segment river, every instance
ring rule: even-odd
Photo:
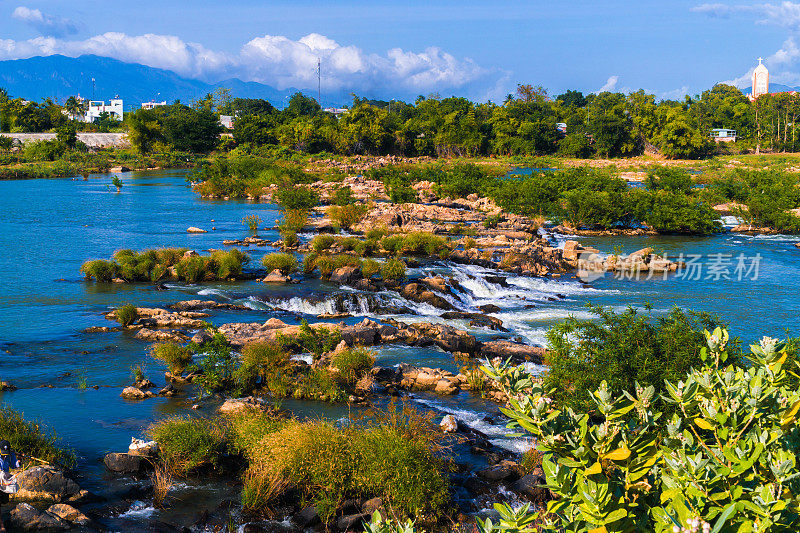
[[[110,176],[93,176],[88,179],[0,181],[0,270],[5,276],[0,298],[0,379],[16,384],[18,391],[0,393],[2,402],[53,428],[79,454],[80,485],[109,498],[126,493],[126,481],[109,477],[100,462],[105,452],[126,450],[132,436],[139,437],[153,420],[189,411],[190,400],[155,398],[135,403],[118,397],[122,387],[131,383],[131,367],[143,364],[149,377],[159,384],[163,367],[145,354],[148,344],[122,332],[83,334],[86,327],[108,325],[102,314],[126,302],[142,306],[164,306],[179,300],[198,298],[247,304],[253,311],[215,311],[211,323],[262,321],[274,316],[292,324],[324,312],[347,310],[354,315],[349,324],[374,315],[375,296],[340,290],[338,286],[316,280],[298,285],[270,287],[254,281],[195,285],[170,284],[165,292],[148,285],[100,285],[84,281],[79,269],[84,260],[110,257],[115,250],[176,246],[202,250],[222,247],[222,240],[245,237],[244,215],[258,214],[265,227],[273,227],[279,215],[274,204],[200,199],[186,184],[184,171],[164,170],[121,174],[124,185],[119,194],[110,184]],[[800,239],[786,236],[754,237],[724,234],[705,238],[671,237],[580,238],[581,242],[611,254],[621,244],[626,254],[649,245],[675,259],[680,255],[701,268],[660,279],[619,279],[609,275],[586,284],[572,277],[549,279],[511,277],[507,288],[487,282],[485,269],[441,263],[424,268],[453,275],[467,291],[451,299],[455,306],[466,311],[491,302],[502,309],[496,315],[514,335],[533,343],[544,344],[547,327],[569,315],[588,317],[587,302],[616,309],[653,307],[652,313],[664,313],[674,306],[714,312],[731,323],[730,331],[749,344],[763,335],[782,337],[800,330],[797,296],[800,285],[800,250],[793,245]],[[126,505],[106,522],[115,530],[136,530],[143,520],[182,521],[237,495],[229,484],[194,481],[177,487],[179,497],[195,503],[160,512],[129,495]],[[526,443],[506,438],[504,429],[483,420],[485,412],[496,413],[496,407],[462,392],[456,397],[441,398],[420,393],[413,398],[423,408],[450,413],[492,436],[497,443],[511,449],[523,449]],[[404,362],[458,370],[450,355],[434,349],[389,346],[378,349],[378,364],[384,366]],[[307,402],[288,402],[284,405],[298,414],[342,418],[348,408]],[[441,321],[435,308],[403,301],[415,314],[395,318],[411,321]],[[249,248],[254,265],[272,248]],[[481,337],[491,336],[489,331],[470,329],[467,323],[455,323]],[[398,295],[386,293],[376,296],[385,302],[398,301]],[[207,234],[187,234],[189,225],[207,229]],[[261,236],[276,241],[277,231],[260,231]]]

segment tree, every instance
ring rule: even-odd
[[[642,144],[635,138],[634,126],[627,108],[625,96],[620,93],[603,92],[596,96],[589,105],[588,112],[588,130],[593,135],[597,152],[604,157],[623,157],[640,154],[642,150]]]
[[[297,92],[290,98],[288,106],[284,111],[290,116],[294,117],[307,116],[314,116],[320,113],[321,107],[319,103],[314,99],[306,96],[299,92]]]
[[[219,136],[222,130],[216,115],[207,108],[196,109],[180,104],[174,104],[170,106],[164,106],[154,109],[161,118],[161,127],[165,141],[177,150],[202,153],[208,152],[215,148],[219,140]]]
[[[265,116],[257,115],[246,115],[236,119],[234,123],[233,137],[238,144],[250,144],[254,146],[273,145],[277,143],[277,138],[273,130],[274,121]]]
[[[566,92],[556,97],[556,101],[562,103],[565,107],[572,108],[581,108],[586,107],[588,101],[581,91],[567,90]]]
[[[527,84],[517,84],[517,96],[519,100],[526,103],[535,102],[540,103],[549,100],[547,90],[541,86],[534,86]]]
[[[127,115],[128,126],[129,126],[128,138],[131,144],[139,153],[144,154],[150,153],[153,147],[154,143],[163,139],[162,129],[158,119],[154,110],[139,109]]]
[[[75,149],[77,142],[77,135],[75,127],[71,124],[66,124],[58,128],[56,138],[57,141],[69,150]]]
[[[64,103],[64,108],[67,112],[70,119],[75,120],[81,119],[85,114],[86,109],[84,101],[80,100],[74,96],[70,96]]]
[[[111,113],[104,111],[98,117],[94,122],[100,132],[109,132],[113,128],[117,127],[120,123]]]
[[[667,116],[667,121],[660,135],[660,148],[664,156],[671,159],[697,159],[707,156],[713,145],[707,134],[699,130],[690,123],[691,119],[687,112],[678,108],[670,111]]]

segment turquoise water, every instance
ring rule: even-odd
[[[131,366],[143,364],[149,377],[160,385],[163,367],[146,357],[147,344],[125,333],[82,334],[88,326],[113,325],[101,315],[127,301],[142,306],[164,306],[179,300],[197,298],[248,303],[253,310],[212,312],[212,323],[262,321],[274,316],[293,323],[321,312],[347,310],[355,315],[350,322],[377,316],[376,303],[407,305],[413,312],[396,318],[409,321],[442,321],[470,329],[467,323],[440,319],[437,310],[403,301],[395,294],[364,295],[315,280],[299,285],[272,288],[254,281],[197,285],[175,284],[161,292],[148,285],[100,285],[84,282],[78,268],[87,259],[109,257],[117,249],[180,246],[196,249],[222,248],[222,240],[245,237],[244,215],[257,214],[265,227],[272,228],[278,215],[274,205],[236,201],[201,200],[187,187],[182,170],[123,173],[124,188],[118,194],[107,176],[95,176],[87,180],[0,181],[0,271],[4,276],[0,300],[0,379],[13,382],[20,390],[0,394],[1,401],[50,426],[80,455],[81,484],[101,493],[111,485],[99,461],[105,452],[125,450],[132,436],[140,436],[147,425],[158,418],[188,411],[191,400],[152,399],[138,403],[119,399],[120,388],[130,383]],[[446,272],[465,288],[451,302],[465,311],[490,302],[501,307],[500,316],[515,337],[541,344],[548,326],[569,315],[585,316],[588,302],[618,309],[651,303],[655,313],[664,313],[674,306],[716,312],[731,323],[731,332],[750,343],[762,335],[784,337],[786,328],[797,334],[800,330],[797,299],[800,275],[800,253],[794,237],[748,237],[728,234],[712,237],[580,238],[608,254],[621,242],[626,253],[650,245],[674,258],[679,254],[702,254],[705,268],[699,281],[671,275],[667,280],[614,279],[611,275],[585,284],[573,278],[541,279],[510,277],[506,288],[487,281],[484,269],[439,263],[415,269],[413,273]],[[483,421],[482,414],[496,409],[463,393],[454,399],[417,395],[413,400],[440,413],[451,412],[502,442],[504,430]],[[457,370],[450,355],[436,350],[391,346],[380,349],[377,364],[387,366],[403,362]],[[347,415],[346,408],[292,401],[284,406],[300,414],[338,419]],[[707,278],[710,253],[731,254],[730,280]],[[761,257],[757,279],[736,280],[735,256]],[[254,266],[272,248],[249,248]],[[145,502],[145,511],[126,514],[123,521],[153,517]],[[217,498],[230,497],[230,490],[218,489],[207,496],[210,506]],[[189,225],[209,230],[206,234],[186,234]],[[274,230],[262,230],[261,236],[274,240],[278,237]],[[471,329],[485,339],[497,333]],[[189,494],[201,489],[184,487]]]

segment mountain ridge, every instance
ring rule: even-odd
[[[211,83],[183,77],[171,71],[94,55],[84,55],[73,58],[61,55],[49,55],[21,59],[0,61],[0,87],[5,88],[12,97],[21,97],[34,102],[48,97],[62,103],[68,96],[78,95],[99,100],[108,100],[117,96],[123,99],[126,112],[140,107],[141,103],[151,101],[166,101],[170,103],[177,100],[187,103],[213,92],[220,87],[228,88],[234,97],[249,98],[263,98],[280,108],[284,107],[289,97],[300,90],[295,88],[280,90],[268,85],[255,82],[247,82],[234,78]]]

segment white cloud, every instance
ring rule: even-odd
[[[12,12],[12,17],[16,19],[24,22],[31,26],[43,35],[47,36],[62,37],[74,34],[79,31],[79,25],[71,20],[42,13],[39,9],[31,9],[24,6],[19,6]]]
[[[596,91],[597,94],[608,91],[610,92],[615,90],[619,81],[619,76],[613,75],[608,78],[606,82],[601,88]]]
[[[322,63],[322,86],[325,91],[354,89],[366,94],[371,91],[416,94],[432,91],[469,90],[475,93],[484,92],[505,75],[501,71],[485,69],[468,58],[458,58],[434,46],[417,53],[394,47],[383,54],[369,54],[354,45],[342,45],[324,35],[312,33],[296,41],[284,36],[266,35],[247,41],[236,54],[211,50],[198,43],[186,42],[176,36],[149,34],[133,36],[113,31],[82,40],[69,40],[52,37],[41,37],[24,41],[0,40],[0,59],[16,59],[42,55],[61,54],[72,57],[88,53],[170,70],[187,77],[216,81],[231,77],[268,84],[281,89],[292,87],[306,88],[316,86],[318,58]]]
[[[708,3],[692,7],[690,11],[707,15],[711,17],[726,18],[736,11],[735,7],[719,3]]]
[[[735,14],[749,14],[754,17],[754,24],[767,24],[784,28],[787,36],[780,48],[764,60],[765,65],[770,69],[770,78],[773,82],[792,85],[800,83],[800,76],[796,73],[800,65],[800,48],[797,43],[800,38],[800,3],[787,1],[777,3],[760,3],[748,5],[727,6],[723,4],[703,4],[691,9],[692,11],[716,17],[725,17]],[[751,85],[755,63],[747,72],[737,77],[720,82],[744,89]]]

